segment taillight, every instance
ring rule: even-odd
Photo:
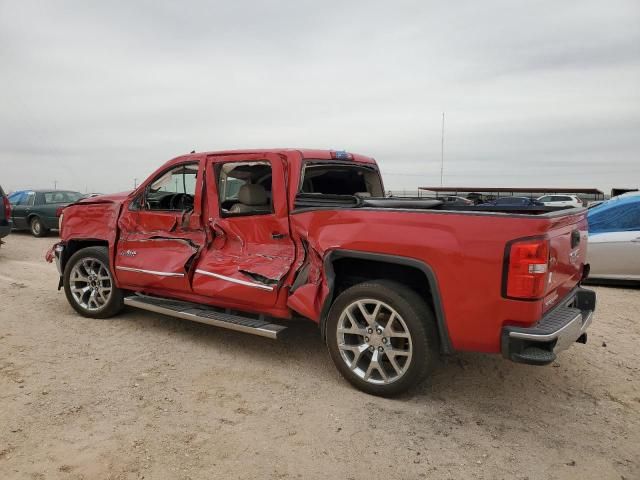
[[[8,221],[11,217],[11,206],[7,196],[3,196],[3,200],[5,217]]]
[[[549,260],[549,241],[545,239],[525,239],[511,242],[507,247],[505,261],[505,276],[503,286],[503,293],[507,298],[522,299],[538,299],[543,297],[546,289]]]

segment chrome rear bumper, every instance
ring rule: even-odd
[[[557,353],[567,349],[575,342],[586,343],[587,337],[586,331],[592,322],[596,299],[595,292],[579,287],[559,305],[549,312],[533,327],[528,328],[509,326],[503,328],[502,337],[502,352],[504,357],[516,362],[540,365],[548,364],[555,360]]]

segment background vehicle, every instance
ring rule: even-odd
[[[12,206],[12,228],[16,230],[29,230],[34,236],[39,237],[45,236],[50,230],[58,228],[58,213],[59,209],[75,202],[82,198],[82,194],[78,192],[57,190],[52,191],[46,190],[23,190],[14,192],[9,196],[9,200]]]
[[[615,197],[589,210],[588,214],[589,224],[589,239],[588,258],[590,265],[589,280],[640,281],[640,193],[635,192]]]
[[[535,199],[532,199],[528,197],[501,197],[491,200],[487,201],[480,205],[485,206],[522,206],[526,207],[533,206],[543,206],[544,204]]]
[[[10,224],[11,216],[11,207],[8,198],[0,185],[0,244],[2,238],[6,237],[10,232],[11,228]]]
[[[519,205],[504,207],[458,206],[431,199],[384,198],[384,186],[374,159],[345,152],[313,150],[259,150],[190,154],[168,161],[133,192],[85,199],[65,209],[60,240],[47,254],[48,261],[56,260],[67,300],[81,315],[101,319],[118,313],[125,305],[276,339],[291,319],[303,317],[318,323],[333,362],[344,377],[361,390],[378,395],[395,395],[418,383],[434,365],[439,354],[459,350],[498,353],[513,361],[538,365],[551,363],[558,353],[578,341],[584,342],[595,304],[595,294],[580,287],[586,254],[586,209],[554,209]]]
[[[457,196],[447,196],[443,197],[438,197],[435,199],[442,201],[445,206],[450,205],[473,205],[474,201],[463,197]]]
[[[545,205],[550,206],[557,206],[582,207],[583,203],[577,196],[573,195],[546,195],[538,198],[537,200]]]

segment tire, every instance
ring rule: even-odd
[[[44,237],[49,233],[49,229],[45,227],[44,223],[42,221],[39,217],[36,216],[31,218],[29,225],[30,231],[32,235],[39,238]]]
[[[63,277],[65,294],[69,303],[77,312],[86,317],[99,319],[112,317],[122,310],[124,303],[124,292],[115,285],[113,274],[110,269],[108,251],[106,247],[88,247],[75,252],[66,264]]]
[[[419,384],[436,364],[439,357],[439,339],[434,316],[432,310],[416,292],[399,283],[383,280],[376,280],[358,284],[347,289],[336,298],[327,317],[326,339],[329,352],[335,365],[343,377],[358,389],[369,394],[386,397],[398,395]],[[365,317],[361,305],[369,316]],[[376,311],[376,304],[381,306]]]

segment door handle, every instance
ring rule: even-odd
[[[271,236],[272,236],[272,239],[283,239],[287,236],[283,233],[275,232],[273,232]]]

